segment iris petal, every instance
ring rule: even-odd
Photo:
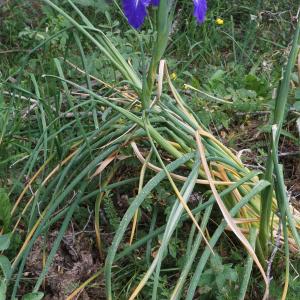
[[[203,23],[205,19],[207,8],[207,4],[206,0],[193,0],[194,4],[194,15],[199,23]]]
[[[147,14],[147,7],[150,4],[151,0],[122,0],[124,12],[127,18],[130,25],[137,29],[142,25]]]
[[[130,25],[137,29],[143,24],[144,20],[147,15],[147,8],[149,5],[158,6],[160,0],[122,0],[124,12],[127,18]],[[193,0],[194,6],[194,15],[199,23],[200,23],[204,22],[207,10],[207,1],[205,0]]]

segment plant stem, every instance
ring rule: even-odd
[[[285,117],[285,111],[289,90],[289,86],[292,72],[296,61],[299,48],[300,26],[300,20],[298,20],[297,26],[291,51],[290,52],[287,65],[284,73],[282,83],[281,81],[276,100],[273,125],[277,125],[277,132],[275,138],[271,137],[270,147],[268,159],[265,172],[264,179],[270,182],[271,186],[265,190],[262,194],[261,211],[261,219],[259,233],[259,239],[265,259],[268,257],[268,242],[270,235],[270,221],[272,209],[272,199],[274,194],[273,189],[273,174],[274,168],[273,155],[277,155],[278,149],[278,145],[281,131]],[[275,149],[276,153],[271,148]]]
[[[154,84],[156,78],[157,68],[160,61],[164,53],[167,46],[168,41],[168,37],[170,29],[171,19],[169,13],[170,10],[168,1],[160,1],[158,12],[157,33],[157,37],[152,50],[152,57],[147,76],[147,80],[144,82],[143,91],[143,108],[148,109],[150,104],[151,96]]]

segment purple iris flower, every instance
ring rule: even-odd
[[[147,14],[147,8],[149,5],[151,0],[123,0],[123,6],[124,12],[127,18],[130,25],[137,29],[142,25]]]
[[[194,15],[199,23],[203,23],[205,19],[207,8],[207,4],[206,0],[193,0],[194,4]]]
[[[144,20],[147,15],[147,10],[148,6],[152,5],[154,6],[158,6],[160,0],[122,0],[124,12],[127,18],[130,25],[137,29],[143,24]],[[206,0],[193,0],[194,6],[194,15],[199,23],[205,22],[204,21],[207,9],[207,4]]]

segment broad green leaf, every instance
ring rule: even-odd
[[[44,295],[42,292],[34,292],[27,294],[22,297],[22,300],[39,300],[43,299]]]
[[[11,218],[11,204],[9,200],[9,198],[6,192],[3,188],[0,188],[0,208],[1,206],[0,213],[0,228],[3,227],[5,231],[6,230],[10,224]]]
[[[211,82],[216,81],[220,81],[224,80],[225,75],[225,71],[220,69],[218,70],[211,76],[210,80]]]
[[[266,96],[268,92],[269,89],[267,81],[254,75],[255,74],[247,74],[249,75],[245,76],[245,87],[250,90],[252,90],[256,92],[258,96]]]
[[[11,270],[11,264],[7,257],[1,255],[0,258],[0,269],[1,269],[4,276],[4,279],[8,280],[10,278]]]
[[[3,234],[5,235],[0,235],[0,251],[3,251],[8,249],[10,244],[11,234]]]

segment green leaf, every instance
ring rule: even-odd
[[[245,86],[247,89],[252,90],[256,92],[258,96],[266,96],[268,92],[268,82],[265,80],[256,76],[253,74],[250,74],[246,75],[244,80]]]
[[[232,268],[231,265],[226,265],[224,270],[226,277],[226,279],[232,282],[236,282],[238,278],[238,275],[235,269]]]
[[[225,71],[220,69],[218,70],[211,76],[210,81],[221,81],[223,80],[225,75]]]
[[[201,277],[198,285],[199,287],[212,286],[213,284],[214,279],[214,275],[211,269],[209,269],[205,271]]]
[[[214,254],[216,255],[211,256],[210,262],[211,266],[212,269],[215,274],[218,274],[223,272],[224,268],[222,264],[222,260],[220,256],[218,254]]]
[[[11,204],[9,200],[9,198],[6,192],[3,188],[0,188],[0,208],[1,206],[0,213],[0,227],[3,226],[4,230],[7,230],[9,225],[10,225],[11,219]]]
[[[293,106],[293,107],[296,111],[300,111],[300,101],[296,101],[294,105]]]
[[[176,259],[177,253],[177,248],[176,241],[172,240],[171,240],[168,247],[169,249],[169,253],[172,257]]]
[[[3,256],[0,256],[0,269],[1,269],[4,276],[4,279],[7,280],[10,278],[11,272],[11,264],[7,257]],[[1,296],[0,299],[2,299]]]
[[[226,280],[225,274],[221,273],[219,273],[218,275],[217,273],[215,280],[217,287],[219,291],[219,292],[223,292],[222,291],[225,286]]]
[[[22,297],[22,300],[40,300],[44,297],[44,293],[40,292],[34,292],[27,294]]]
[[[295,98],[296,100],[300,100],[300,88],[299,87],[295,89]]]
[[[5,280],[0,280],[0,299],[6,299],[6,292],[7,288]]]
[[[0,235],[0,251],[3,251],[8,249],[10,244],[11,234],[3,234],[5,235]]]
[[[99,11],[103,11],[102,12],[106,11],[109,7],[107,1],[103,0],[73,0],[74,3],[79,5],[80,6],[88,8],[93,8]]]

